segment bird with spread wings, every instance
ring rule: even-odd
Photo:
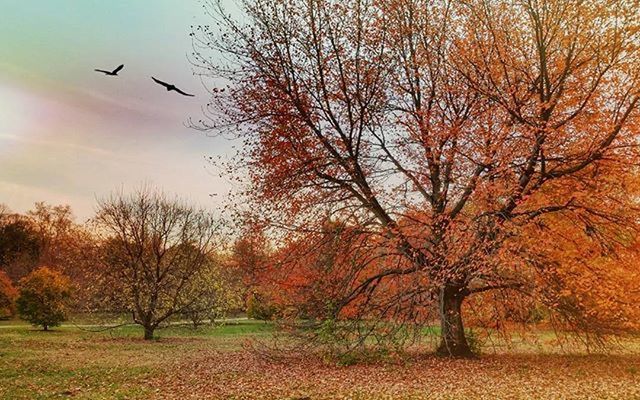
[[[193,94],[189,94],[181,90],[174,85],[170,84],[167,83],[159,80],[152,76],[152,80],[159,84],[167,89],[167,91],[175,91],[185,96],[195,97],[194,96]]]
[[[112,71],[109,71],[100,69],[96,69],[93,71],[104,73],[105,75],[116,76],[118,75],[118,72],[124,68],[124,64],[122,64],[116,68]]]

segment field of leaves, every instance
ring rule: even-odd
[[[543,343],[549,338],[544,334],[538,346],[517,346],[507,351],[486,350],[484,356],[474,360],[445,360],[425,354],[413,356],[402,362],[379,362],[340,366],[309,356],[299,356],[276,362],[266,360],[245,348],[246,340],[257,337],[269,338],[270,326],[263,323],[244,321],[224,326],[203,328],[197,331],[184,327],[174,327],[160,332],[161,339],[151,343],[139,339],[141,333],[136,327],[125,327],[101,333],[88,332],[74,326],[66,326],[51,332],[41,332],[15,322],[0,323],[0,398],[5,399],[145,399],[150,398],[167,399],[640,399],[640,353],[636,344],[612,354],[558,353]]]

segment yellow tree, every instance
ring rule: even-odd
[[[67,318],[68,308],[69,301],[71,297],[71,284],[68,278],[59,272],[47,267],[40,267],[19,281],[19,295],[16,301],[17,309],[20,317],[28,321],[34,325],[41,325],[46,332],[51,327],[57,326]]]

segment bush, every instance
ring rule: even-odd
[[[17,291],[13,285],[11,280],[8,276],[4,271],[0,271],[0,319],[7,319],[11,317],[15,314],[15,302],[17,295]]]
[[[42,326],[45,331],[54,326],[58,326],[61,322],[66,320],[68,303],[71,296],[70,280],[62,274],[46,267],[41,267],[20,280],[19,291],[19,296],[16,302],[18,312],[21,318],[37,326]]]
[[[276,308],[263,296],[256,293],[250,295],[247,301],[247,316],[253,319],[267,321],[273,319],[276,312]]]

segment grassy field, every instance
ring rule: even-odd
[[[0,399],[150,399],[388,399],[640,399],[640,355],[637,344],[610,354],[560,353],[552,350],[548,343],[550,336],[541,334],[537,345],[517,345],[507,350],[485,348],[485,355],[475,360],[446,360],[423,354],[404,361],[338,366],[309,356],[299,355],[278,362],[266,360],[247,349],[245,343],[254,337],[270,338],[271,326],[260,322],[240,321],[223,326],[202,328],[196,331],[186,327],[173,327],[160,331],[158,341],[149,342],[141,341],[142,331],[133,325],[95,334],[69,324],[50,332],[43,332],[16,321],[0,322]]]

